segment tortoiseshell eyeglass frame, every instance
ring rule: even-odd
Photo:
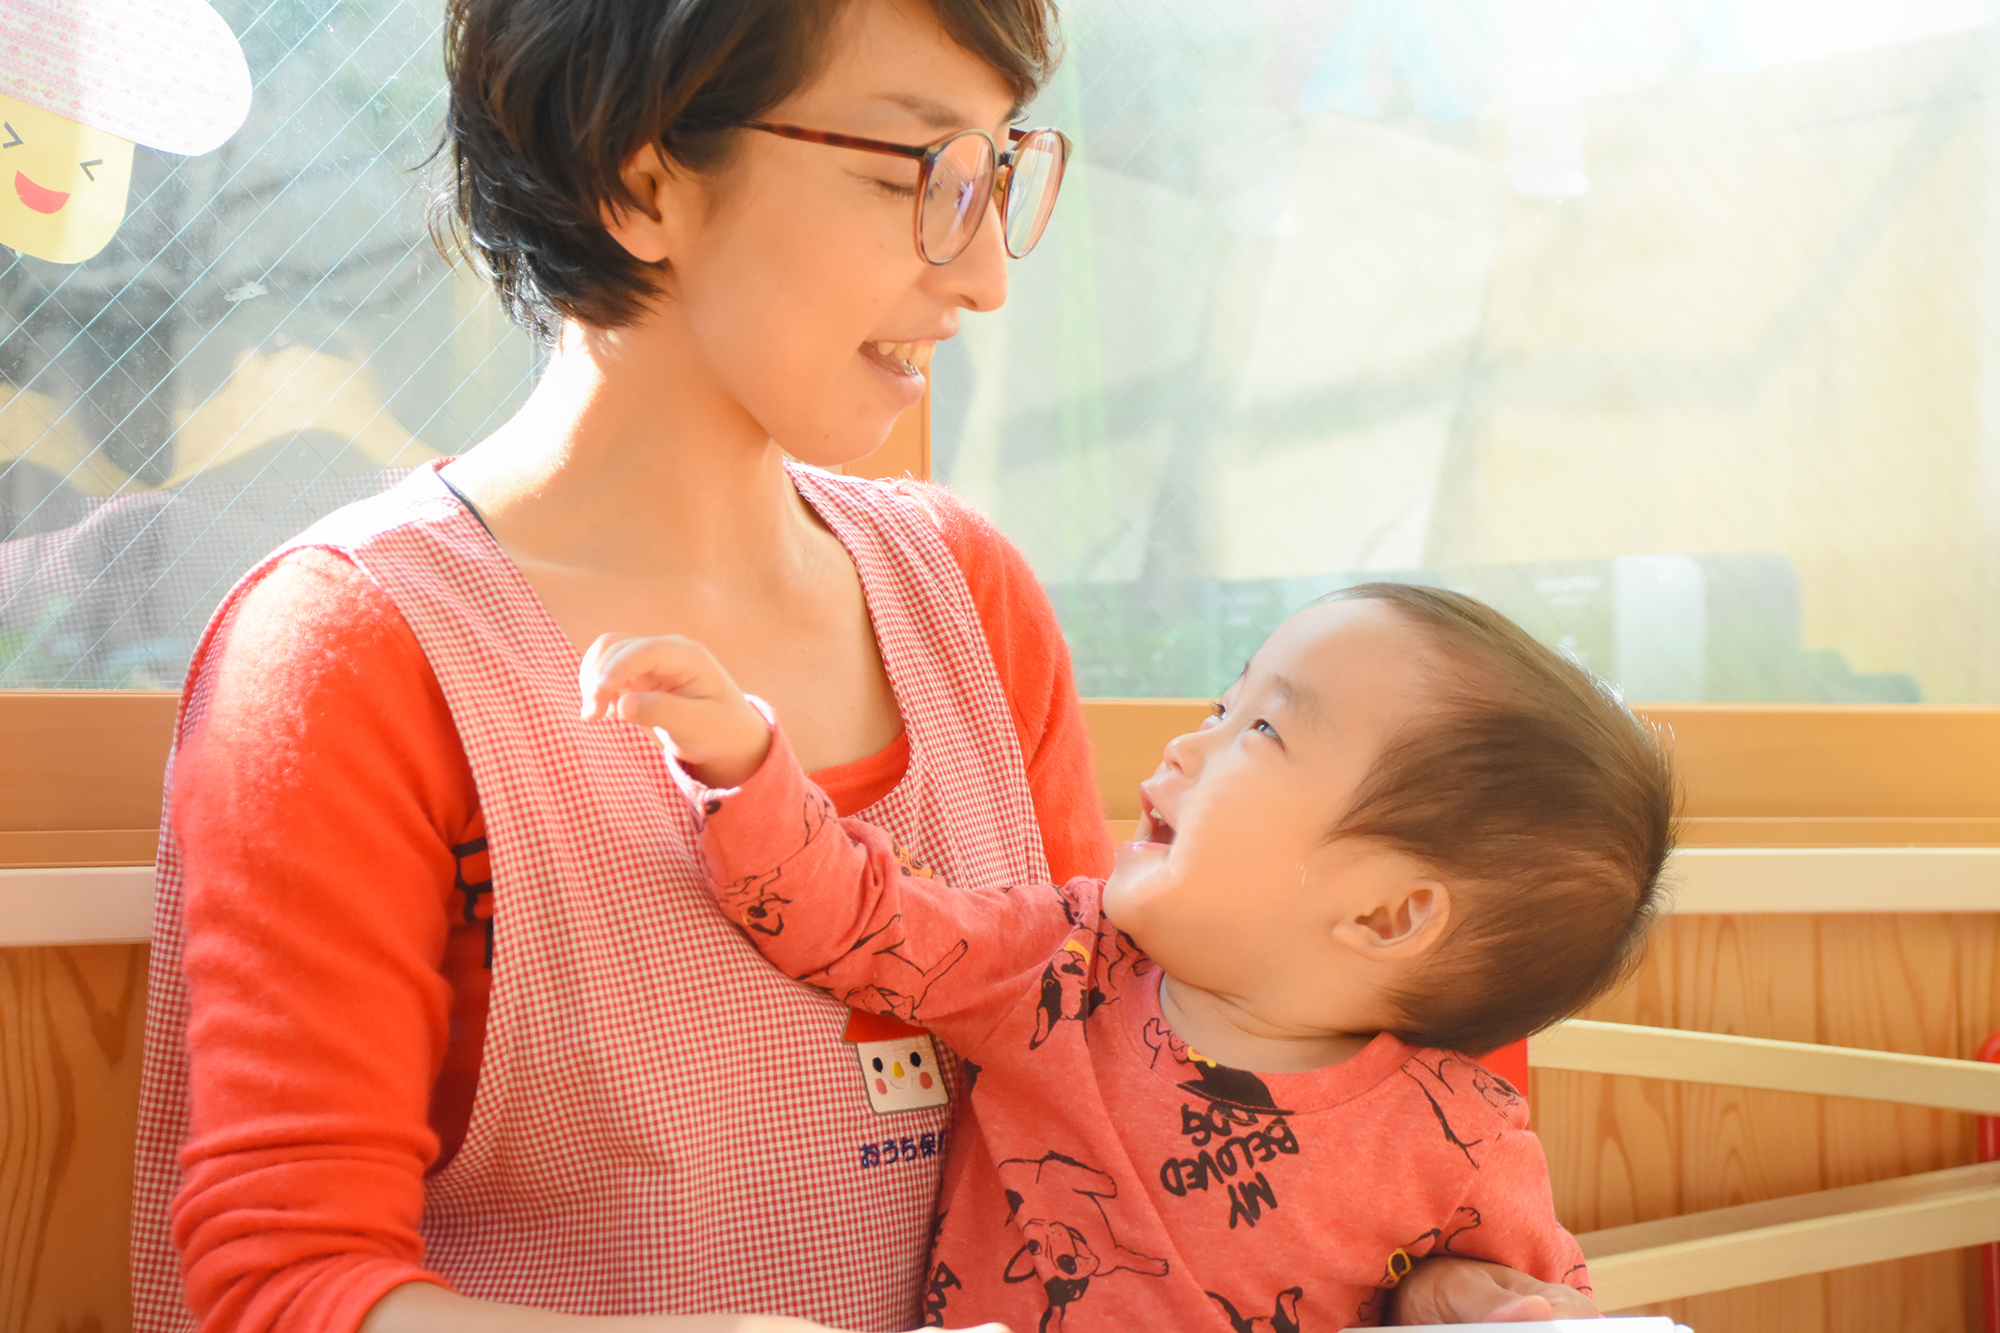
[[[1067,135],[1051,127],[1035,129],[1009,128],[1010,149],[1002,153],[989,132],[975,128],[955,131],[928,145],[915,146],[785,124],[753,120],[735,121],[736,127],[753,129],[799,141],[903,157],[920,162],[913,219],[914,237],[919,256],[933,265],[948,264],[964,252],[983,225],[985,209],[958,249],[942,257],[930,254],[923,235],[923,210],[934,165],[951,144],[967,136],[975,136],[987,142],[992,175],[989,198],[999,202],[1003,220],[1003,243],[1014,258],[1024,258],[1040,240],[1041,226],[1017,252],[1005,235],[1005,197],[1011,186],[1018,144],[1043,132],[1054,135],[1061,148],[1052,194],[1059,194],[1062,176],[1073,146]]]

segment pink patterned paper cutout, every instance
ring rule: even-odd
[[[203,0],[6,0],[0,7],[0,93],[137,143],[182,155],[199,155],[220,146],[240,127],[250,107],[251,81],[242,51],[226,22]]]

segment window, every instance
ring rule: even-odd
[[[1993,21],[1974,0],[1816,5],[1789,0],[1348,0],[1342,3],[1070,0],[1067,62],[1030,119],[1063,125],[1081,147],[1053,225],[1000,313],[972,318],[936,358],[935,472],[1001,520],[1051,589],[1089,696],[1210,694],[1285,612],[1327,588],[1370,576],[1433,579],[1479,593],[1646,701],[2000,701],[2000,401],[1990,312],[2000,310]],[[220,149],[194,158],[138,148],[125,221],[101,253],[71,265],[0,251],[0,686],[173,687],[222,592],[260,555],[328,510],[489,431],[525,393],[535,355],[472,277],[446,268],[424,233],[422,172],[442,115],[437,0],[221,0],[255,82],[249,118]]]
[[[423,163],[435,145],[444,107],[438,4],[430,0],[222,0],[215,6],[240,42],[255,85],[248,119],[218,150],[193,158],[137,148],[124,221],[101,252],[70,265],[0,249],[0,686],[177,688],[204,623],[230,585],[262,555],[334,507],[377,490],[410,466],[477,441],[524,397],[532,369],[532,344],[507,324],[476,278],[445,266],[425,233]]]
[[[1080,146],[1051,229],[998,314],[973,318],[937,358],[936,473],[990,511],[1026,551],[1064,618],[1086,696],[1214,693],[1283,614],[1330,586],[1376,576],[1431,579],[1480,594],[1644,700],[2000,702],[2000,378],[1994,30],[1989,6],[1958,0],[1829,5],[1756,0],[1353,0],[1348,3],[1079,0],[1064,7],[1069,60],[1030,119],[1063,124]]]

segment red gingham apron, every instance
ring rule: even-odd
[[[577,720],[577,653],[488,534],[443,486],[430,465],[381,496],[340,510],[291,543],[344,552],[395,602],[435,669],[470,762],[488,830],[497,920],[491,1005],[474,1110],[462,1149],[426,1186],[425,1259],[462,1293],[587,1314],[728,1311],[792,1314],[859,1330],[915,1327],[941,1155],[888,1163],[862,1146],[944,1132],[946,1108],[878,1116],[869,1109],[853,1048],[841,1041],[847,1010],[772,970],[721,916],[693,876],[693,826],[657,745],[635,729]],[[1016,735],[972,598],[952,554],[920,507],[877,483],[795,467],[793,482],[854,558],[911,747],[907,777],[865,814],[942,872],[968,885],[1047,880],[1047,869]],[[145,1333],[190,1327],[166,1222],[187,1122],[180,851],[164,824],[158,866],[135,1197],[133,1256],[136,1326]],[[180,735],[204,713],[210,685],[202,669],[219,626],[259,567],[220,609],[195,657],[181,705]]]

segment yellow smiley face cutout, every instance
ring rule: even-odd
[[[134,150],[132,142],[0,94],[0,244],[43,260],[73,265],[98,253],[115,233],[124,218]]]

